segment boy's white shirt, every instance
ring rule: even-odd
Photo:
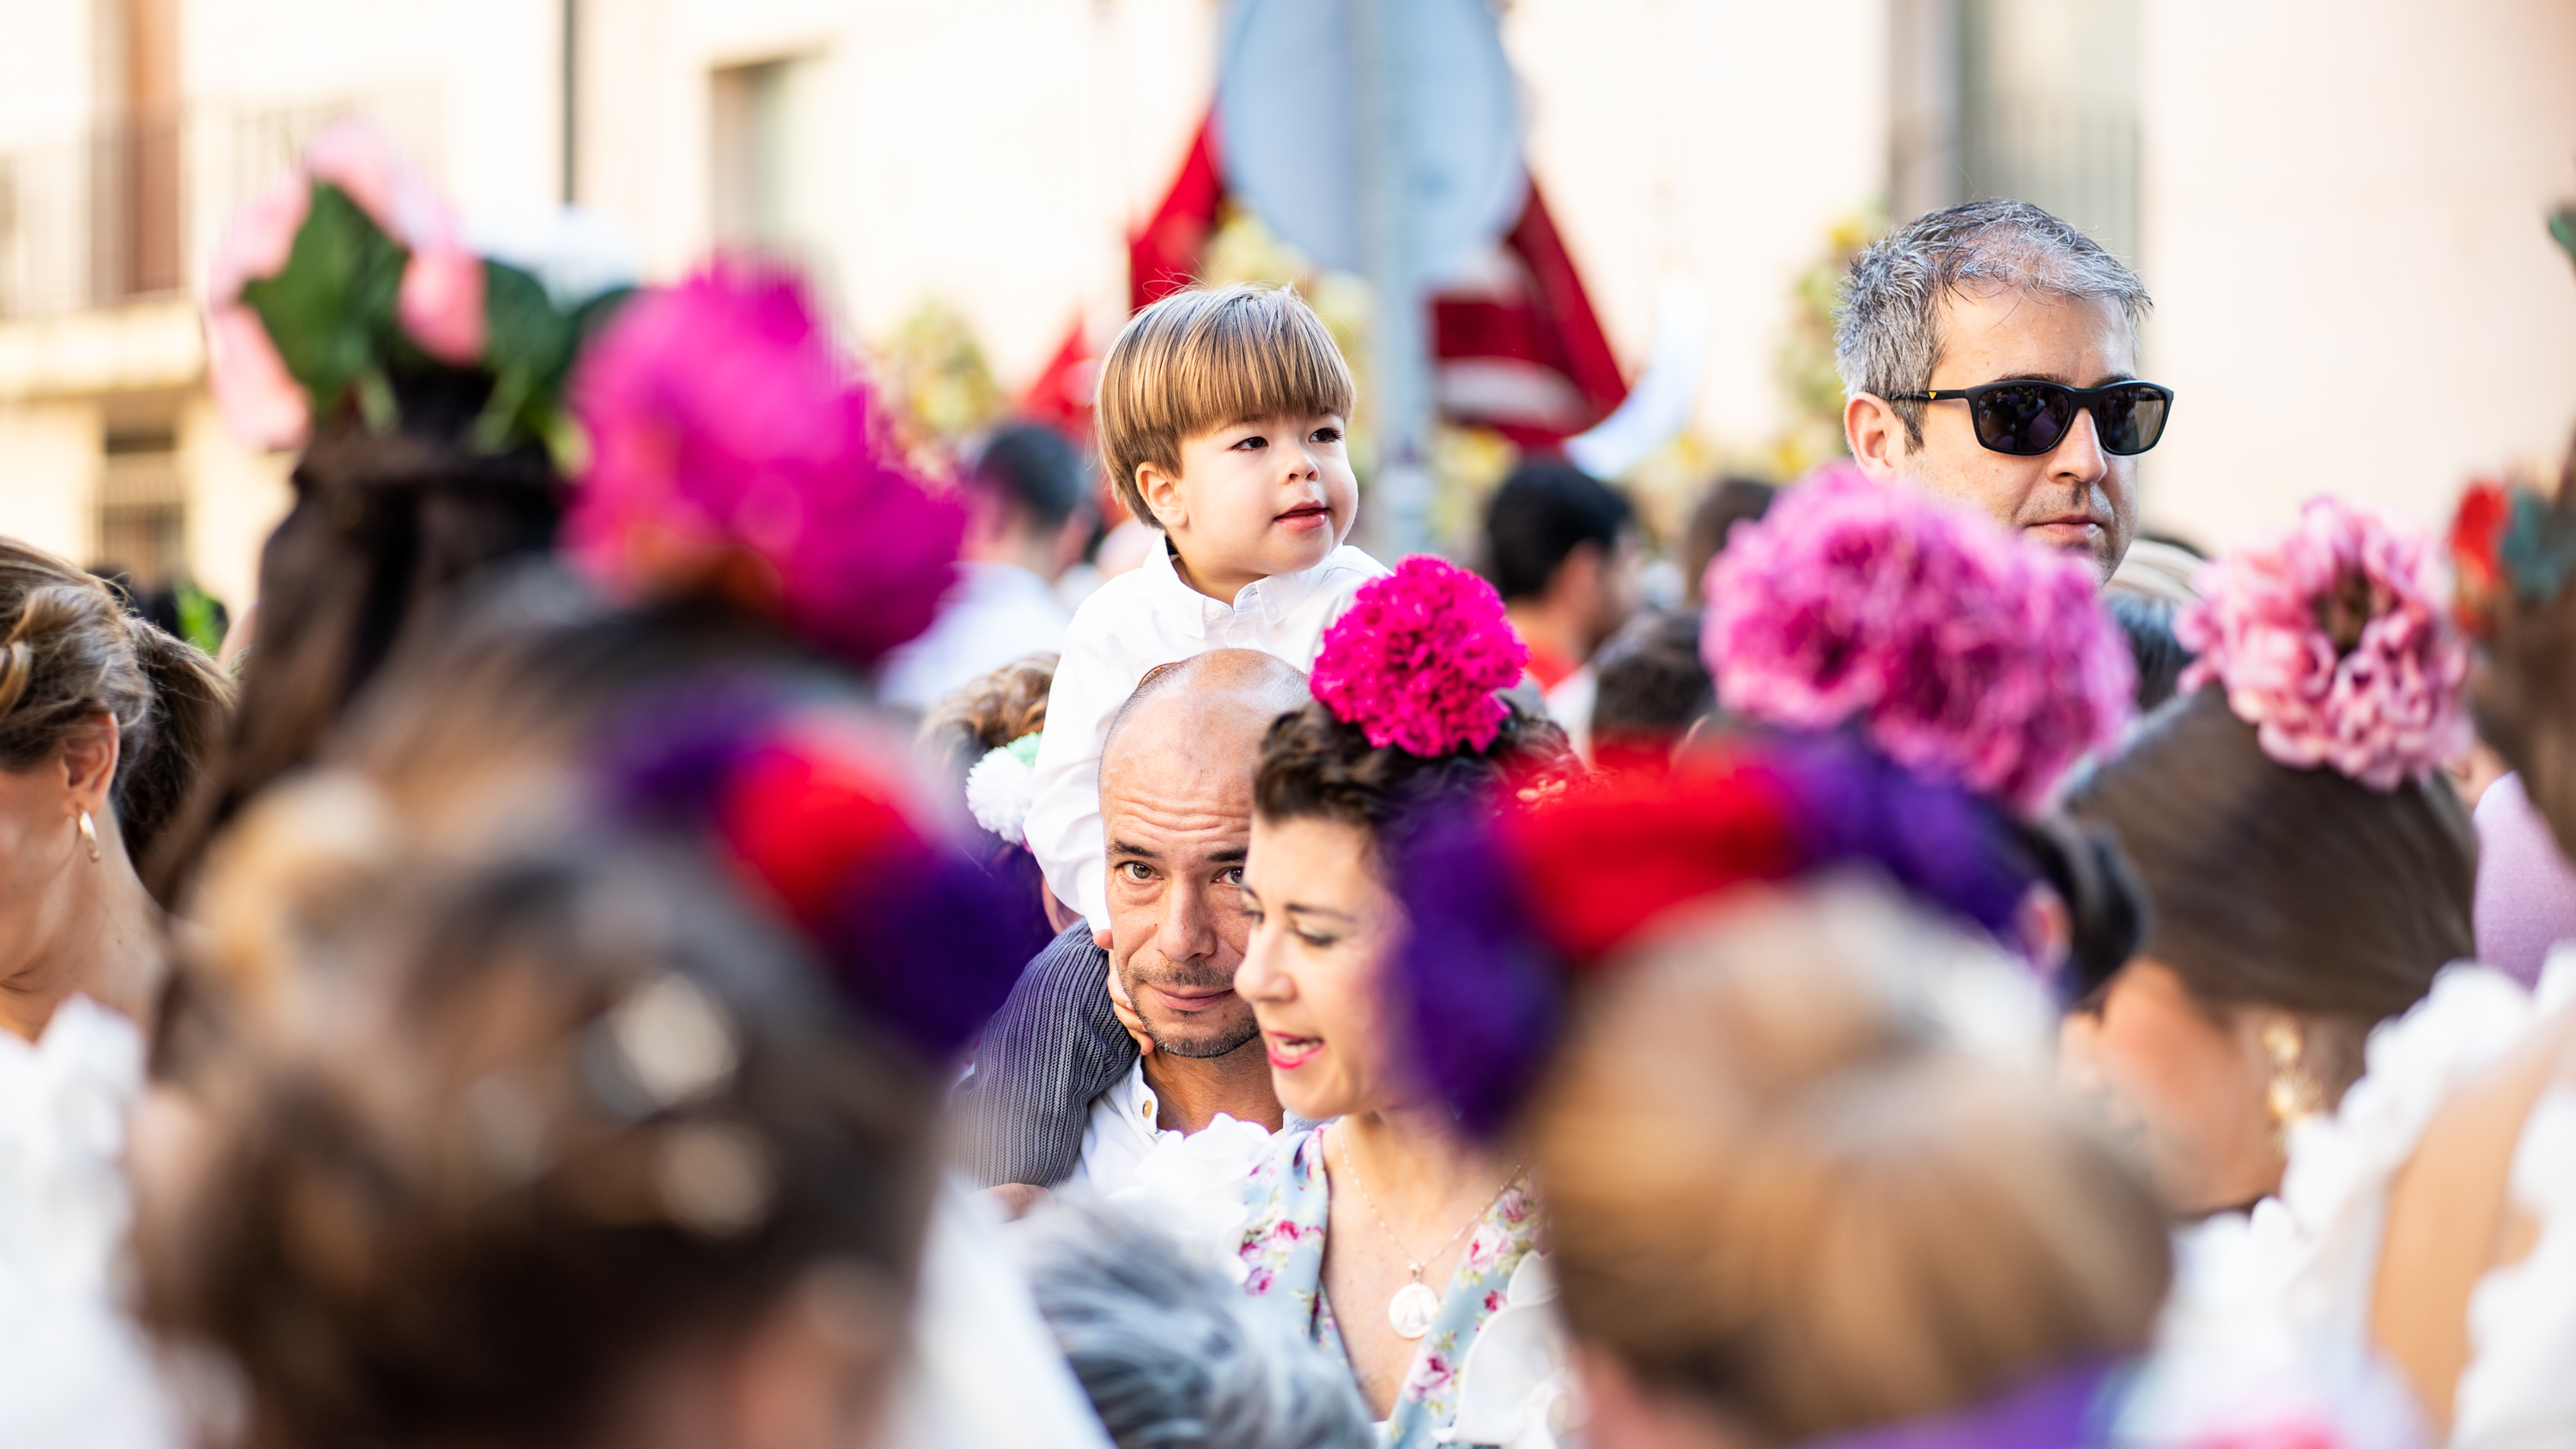
[[[1144,674],[1160,665],[1222,648],[1254,649],[1309,671],[1325,630],[1359,586],[1390,571],[1359,549],[1343,544],[1310,570],[1261,579],[1245,587],[1230,605],[1205,596],[1181,581],[1162,535],[1157,534],[1142,566],[1109,580],[1080,607],[1072,621],[1054,680],[1035,768],[1034,798],[1025,823],[1025,839],[1055,896],[1084,914],[1095,929],[1106,930],[1105,866],[1097,771],[1109,725]]]

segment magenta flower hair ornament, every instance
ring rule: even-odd
[[[2134,664],[2119,630],[2102,608],[2088,563],[2029,545],[1978,515],[1944,506],[1909,488],[1873,483],[1848,463],[1828,467],[1787,491],[1763,520],[1742,526],[1708,571],[1702,651],[1717,680],[1721,707],[1742,720],[1798,731],[1858,730],[1880,752],[1908,768],[1953,781],[2025,814],[2039,809],[2065,772],[2085,754],[2114,744],[2133,713]]]
[[[1510,713],[1497,694],[1517,684],[1527,666],[1527,650],[1506,619],[1501,598],[1483,578],[1435,557],[1417,554],[1403,559],[1391,574],[1360,587],[1346,611],[1326,629],[1311,675],[1312,692],[1336,717],[1361,729],[1373,748],[1394,747],[1424,758],[1490,748]]]
[[[718,261],[677,286],[640,294],[587,349],[570,382],[571,406],[587,433],[591,454],[565,519],[564,544],[576,566],[614,595],[637,600],[718,589],[737,602],[753,602],[805,640],[864,667],[926,628],[952,579],[964,514],[876,446],[871,395],[837,355],[800,282],[785,271],[745,261]]]
[[[2386,791],[2438,768],[2468,748],[2472,733],[2462,699],[2471,652],[2451,613],[2436,543],[2428,533],[2364,505],[2321,496],[2304,505],[2295,528],[2274,540],[2236,550],[2204,566],[2199,581],[2204,599],[2176,620],[2177,638],[2200,655],[2179,681],[2186,691],[2217,683],[2235,715],[2255,727],[2264,753],[2290,768],[2329,767],[2375,790]]]

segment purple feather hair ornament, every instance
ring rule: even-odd
[[[1524,892],[1488,809],[1453,799],[1425,812],[1394,836],[1388,855],[1408,925],[1396,955],[1394,975],[1400,1011],[1411,1027],[1412,1055],[1425,1084],[1449,1100],[1469,1132],[1489,1139],[1504,1132],[1558,1036],[1566,1007],[1567,973],[1524,909]]]
[[[607,805],[628,827],[683,833],[734,868],[749,895],[765,900],[800,928],[842,999],[937,1060],[959,1049],[999,1004],[1046,936],[1030,928],[1027,900],[968,853],[918,798],[903,760],[862,731],[838,726],[809,694],[721,673],[638,694],[611,723],[599,773]]]
[[[2002,943],[2013,941],[2020,906],[2035,878],[2027,854],[2010,825],[1991,805],[1966,790],[1910,770],[1846,734],[1819,736],[1780,735],[1763,742],[1764,762],[1787,783],[1795,807],[1788,818],[1807,872],[1857,868],[1875,871],[1914,900],[1976,926]]]
[[[1873,873],[1921,904],[2011,943],[2021,902],[2038,876],[2028,845],[1997,805],[1956,783],[1912,772],[1848,734],[1750,736],[1726,757],[1649,782],[1615,781],[1537,805],[1471,808],[1453,800],[1396,835],[1389,856],[1408,927],[1392,962],[1396,995],[1411,1029],[1411,1055],[1428,1086],[1449,1102],[1468,1131],[1490,1138],[1506,1132],[1544,1069],[1563,1029],[1568,998],[1583,977],[1672,911],[1745,885],[1853,869]]]

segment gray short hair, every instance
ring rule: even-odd
[[[1369,1449],[1375,1439],[1351,1376],[1210,1266],[1189,1256],[1177,1240],[1124,1208],[1061,1200],[1014,1229],[1014,1243],[1047,1323],[1118,1449]]]
[[[1879,396],[1928,390],[1945,342],[1940,327],[1940,307],[1952,293],[2018,290],[2048,296],[2109,299],[2119,306],[2134,334],[2153,302],[2135,272],[2074,226],[2028,202],[1997,199],[1971,202],[1924,214],[1878,240],[1854,258],[1836,317],[1836,363],[1848,397],[1865,392]],[[1891,403],[1906,429],[1909,449],[1921,447],[1921,402]]]

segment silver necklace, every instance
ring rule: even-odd
[[[1386,1309],[1391,1329],[1404,1340],[1415,1340],[1425,1336],[1436,1319],[1441,1301],[1440,1294],[1422,1281],[1427,1260],[1438,1258],[1485,1215],[1519,1178],[1522,1168],[1517,1164],[1489,1201],[1430,1253],[1417,1260],[1376,1207],[1349,1156],[1346,1137],[1338,1141],[1345,1170],[1352,1185],[1378,1226],[1406,1259],[1411,1280],[1395,1291]]]

